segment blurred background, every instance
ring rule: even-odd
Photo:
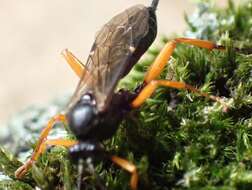
[[[78,82],[78,79],[65,62],[60,53],[64,48],[68,48],[78,57],[85,62],[87,56],[90,48],[93,42],[96,31],[113,16],[128,7],[139,3],[149,5],[152,0],[78,0],[72,1],[52,0],[0,0],[0,21],[1,25],[0,36],[0,126],[7,122],[8,118],[17,112],[32,104],[45,104],[51,99],[69,92],[73,91]],[[183,0],[160,0],[160,4],[157,12],[159,28],[159,34],[166,34],[177,33],[181,34],[185,27],[184,18],[184,13],[192,13],[195,8],[193,1]],[[225,5],[226,0],[217,0],[221,7]]]

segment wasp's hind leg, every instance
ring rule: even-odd
[[[66,120],[65,115],[60,114],[55,116],[51,119],[50,119],[47,125],[42,131],[40,135],[39,139],[34,150],[30,159],[26,161],[26,163],[16,170],[15,174],[16,178],[22,178],[31,167],[33,162],[35,162],[38,158],[42,151],[49,133],[55,124],[55,123],[60,122],[66,124]]]
[[[144,79],[144,83],[142,89],[138,95],[133,101],[130,105],[134,108],[136,108],[142,105],[146,99],[150,97],[156,89],[157,87],[162,86],[174,88],[179,89],[186,89],[205,97],[221,103],[223,106],[223,110],[226,111],[228,107],[222,100],[220,97],[210,95],[202,92],[196,88],[192,86],[182,82],[171,81],[165,80],[155,80],[160,74],[163,70],[165,66],[170,58],[178,43],[184,43],[211,50],[216,49],[223,50],[224,48],[223,46],[219,46],[214,43],[210,41],[194,39],[184,38],[177,38],[167,43],[155,60],[146,74]]]
[[[183,43],[196,46],[199,47],[211,50],[216,49],[220,50],[224,50],[224,48],[223,46],[219,46],[214,43],[210,41],[204,40],[195,39],[185,38],[177,38],[167,43],[155,60],[153,64],[150,67],[148,71],[145,76],[144,80],[145,84],[150,82],[158,77],[165,67],[165,66],[172,55],[178,43]]]
[[[70,66],[79,78],[81,78],[83,74],[89,73],[88,72],[88,71],[84,64],[75,56],[74,55],[73,53],[66,49],[64,50],[63,50],[61,54],[62,54],[65,59]]]

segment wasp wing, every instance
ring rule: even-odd
[[[149,29],[148,26],[149,11],[145,6],[137,5],[126,10],[113,18],[106,24],[103,27],[98,33],[87,61],[85,65],[89,71],[89,74],[83,75],[70,102],[69,107],[74,106],[82,96],[89,91],[93,93],[97,103],[98,110],[101,111],[105,109],[105,105],[111,101],[111,96],[118,82],[123,76],[123,74],[128,65],[130,58],[134,52],[135,47],[137,47],[139,42],[147,33]]]

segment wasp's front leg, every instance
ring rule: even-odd
[[[46,148],[49,146],[63,146],[67,148],[71,147],[78,143],[77,141],[71,140],[60,139],[57,139],[53,140],[47,140],[41,144],[37,152],[34,152],[34,153],[30,159],[25,162],[21,167],[16,170],[15,174],[16,178],[22,178],[28,171],[32,166],[33,163],[38,159],[41,154],[45,152]]]
[[[19,168],[15,173],[16,178],[22,178],[27,172],[31,167],[33,163],[37,160],[42,152],[43,152],[46,141],[47,143],[47,138],[51,130],[55,124],[55,123],[60,122],[64,123],[65,125],[67,122],[65,116],[65,115],[60,114],[55,116],[51,119],[50,119],[47,125],[42,131],[39,138],[35,148],[30,159],[26,161],[24,165]]]
[[[128,161],[124,159],[117,156],[111,156],[110,158],[112,162],[113,162],[130,173],[131,173],[131,177],[130,184],[132,190],[136,190],[138,185],[138,175],[136,166]]]

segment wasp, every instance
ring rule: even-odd
[[[223,50],[224,46],[219,46],[210,41],[196,39],[182,38],[177,38],[167,43],[156,58],[154,62],[150,67],[145,76],[143,83],[137,87],[133,92],[125,89],[115,90],[118,83],[123,77],[127,75],[132,68],[147,50],[156,38],[157,32],[156,10],[160,0],[153,0],[151,6],[137,5],[127,9],[114,17],[100,29],[96,37],[85,65],[68,50],[64,50],[62,54],[75,73],[79,76],[80,80],[72,98],[65,111],[53,117],[42,131],[35,148],[31,156],[15,173],[16,178],[21,178],[26,174],[33,164],[46,149],[47,146],[64,146],[68,148],[70,157],[75,160],[91,158],[108,159],[132,174],[130,182],[131,189],[137,189],[138,181],[137,169],[135,165],[124,159],[114,155],[110,155],[101,144],[101,142],[112,137],[115,133],[119,125],[127,113],[134,109],[139,108],[154,92],[159,86],[188,90],[219,102],[225,107],[227,106],[219,97],[206,94],[197,89],[192,86],[182,82],[163,80],[157,80],[171,56],[178,43],[183,43],[211,50],[216,49]],[[48,140],[47,137],[56,122],[62,122],[68,125],[75,136],[77,140],[70,140],[62,139]]]

